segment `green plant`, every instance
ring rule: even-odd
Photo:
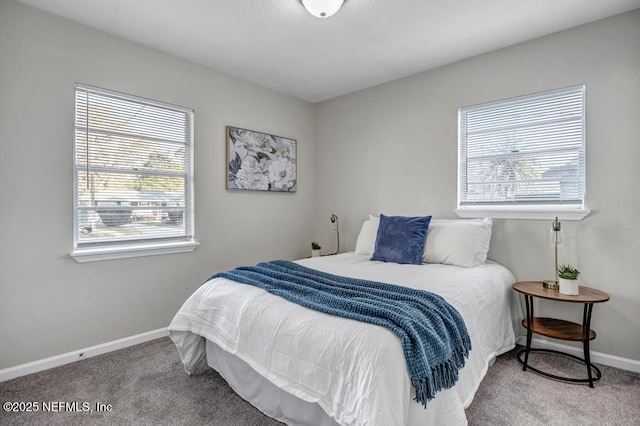
[[[580,273],[580,271],[567,264],[562,264],[558,269],[558,276],[561,278],[571,280],[576,280]]]
[[[316,242],[312,242],[311,245],[313,250],[320,250],[321,248],[321,246]]]

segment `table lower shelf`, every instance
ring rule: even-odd
[[[557,339],[568,341],[585,341],[586,333],[587,328],[583,325],[563,320],[552,318],[537,317],[532,319],[531,330],[534,333]],[[588,329],[588,339],[592,340],[596,338],[596,333],[593,329]],[[523,318],[522,324],[525,329],[528,329],[527,324],[527,319]]]

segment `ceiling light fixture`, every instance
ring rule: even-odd
[[[339,11],[343,4],[344,4],[345,0],[300,0],[303,5],[308,12],[312,15],[319,18],[327,18],[333,15]]]

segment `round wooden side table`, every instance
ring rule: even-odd
[[[577,383],[587,383],[593,389],[593,383],[601,378],[601,371],[590,362],[590,355],[589,342],[597,337],[595,331],[590,328],[591,317],[594,304],[608,301],[611,297],[606,293],[589,287],[579,286],[579,294],[574,296],[564,295],[556,289],[545,288],[542,282],[536,281],[525,281],[513,283],[513,289],[525,296],[526,316],[522,321],[522,325],[527,330],[526,347],[518,352],[518,359],[523,365],[523,371],[529,369],[542,375],[562,381]],[[530,352],[540,352],[555,353],[575,359],[585,364],[587,369],[587,378],[570,378],[554,375],[527,365]],[[584,304],[582,324],[553,318],[534,317],[533,297],[562,302]],[[556,339],[568,341],[581,341],[583,345],[584,358],[549,349],[531,349],[531,342],[533,333]]]

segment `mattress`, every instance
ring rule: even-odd
[[[385,328],[307,309],[268,293],[259,288],[220,278],[208,281],[190,297],[176,315],[169,328],[170,334],[179,351],[187,373],[194,374],[208,367],[216,368],[239,394],[269,416],[289,424],[387,425],[466,424],[464,410],[470,403],[491,362],[496,356],[513,348],[515,344],[511,307],[513,275],[504,266],[491,262],[472,268],[436,264],[408,265],[370,261],[368,255],[346,254],[299,260],[301,265],[334,274],[407,286],[437,293],[458,310],[465,322],[472,342],[472,350],[455,386],[440,393],[424,407],[412,400],[415,396],[398,336]]]

